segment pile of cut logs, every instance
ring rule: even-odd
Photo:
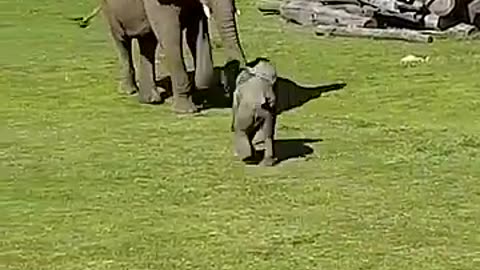
[[[480,25],[480,0],[263,0],[257,8],[265,15],[278,15],[287,21],[306,26],[315,27],[315,34],[320,35],[362,37],[377,39],[393,39],[417,42],[431,42],[436,38],[474,39],[480,36],[478,32]]]

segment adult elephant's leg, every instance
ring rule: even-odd
[[[157,42],[155,35],[152,33],[149,35],[147,35],[138,39],[139,43],[140,59],[139,94],[139,100],[141,103],[152,104],[160,103],[163,101],[160,95],[156,90],[155,79],[155,53]]]
[[[132,39],[128,38],[122,39],[121,40],[114,37],[113,39],[118,51],[120,66],[120,75],[119,73],[120,80],[119,87],[119,91],[124,92],[130,95],[137,93],[139,89],[136,84],[134,67],[132,55]]]
[[[138,90],[135,79],[135,73],[132,54],[132,39],[120,32],[120,27],[118,26],[116,21],[107,14],[108,21],[110,30],[110,34],[117,50],[118,54],[118,59],[120,67],[119,78],[119,91],[124,92],[131,95],[136,93]]]
[[[187,27],[187,43],[194,59],[195,69],[195,85],[197,89],[206,89],[211,87],[213,82],[214,72],[211,45],[208,30],[208,24],[207,19],[203,13],[202,5],[198,10],[197,14],[190,16]]]
[[[227,60],[222,76],[222,80],[224,84],[226,93],[230,98],[231,102],[231,96],[235,88],[235,80],[240,71],[240,68],[245,66],[246,62],[246,58],[243,50],[241,46],[235,16],[235,0],[207,0],[212,10],[212,15],[217,26],[218,32],[222,41],[224,49],[226,54]]]
[[[163,49],[160,42],[157,43],[156,54],[156,79],[161,80],[169,76],[169,73],[165,66],[165,57]]]
[[[173,110],[178,113],[193,113],[198,110],[192,101],[191,92],[192,85],[187,74],[183,59],[182,44],[182,34],[180,22],[180,8],[172,4],[170,5],[161,4],[156,0],[144,0],[145,8],[148,19],[157,38],[161,42],[165,55],[167,67],[171,74],[173,90],[173,100],[174,98]]]

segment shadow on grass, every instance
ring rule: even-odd
[[[274,144],[274,148],[275,154],[277,160],[275,166],[285,161],[290,160],[301,158],[305,158],[310,155],[314,153],[314,149],[306,144],[311,143],[320,142],[324,140],[320,139],[311,139],[308,138],[304,139],[285,139],[275,140]],[[264,154],[264,150],[256,150],[254,156],[246,161],[247,164],[252,165],[258,165],[263,158]]]
[[[322,94],[343,89],[347,83],[339,83],[325,84],[313,86],[302,86],[287,78],[278,77],[274,89],[276,96],[277,106],[277,114],[299,107],[313,99],[319,98]],[[194,103],[203,110],[214,108],[231,108],[232,103],[231,96],[233,95],[223,88],[223,84],[228,83],[224,81],[223,73],[226,67],[238,73],[238,63],[229,63],[224,67],[214,67],[214,80],[215,84],[210,90],[200,90],[194,91],[193,97]],[[161,95],[165,98],[171,97],[172,91],[172,86],[170,77],[168,75],[156,84],[167,91]],[[194,82],[194,72],[189,72],[190,79]],[[247,64],[247,66],[253,66],[260,58]]]
[[[306,144],[313,143],[323,141],[322,139],[281,139],[275,141],[274,146],[275,151],[277,159],[277,163],[291,159],[304,158],[314,153],[314,149]]]

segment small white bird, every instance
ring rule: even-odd
[[[408,66],[417,64],[422,63],[428,62],[430,58],[428,57],[430,56],[423,56],[425,57],[412,55],[407,55],[400,60],[400,62],[402,65],[406,65]]]

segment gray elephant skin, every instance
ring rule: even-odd
[[[255,149],[252,143],[257,134],[261,136],[264,141],[264,156],[260,164],[263,166],[271,166],[275,164],[274,141],[274,134],[276,118],[275,109],[276,98],[273,88],[277,77],[275,68],[272,63],[265,59],[258,62],[255,66],[251,68],[247,67],[240,72],[236,81],[237,86],[233,94],[232,115],[232,123],[231,127],[234,134],[234,141],[235,155],[245,162],[253,157],[255,153]]]
[[[121,68],[120,75],[120,87],[128,93],[139,92],[139,102],[144,103],[159,103],[163,101],[155,85],[155,51],[158,46],[163,51],[166,67],[171,74],[173,98],[173,110],[178,113],[193,113],[198,111],[192,100],[192,90],[197,89],[207,89],[212,85],[213,73],[213,65],[207,20],[200,0],[102,0],[102,10],[108,22],[112,38],[118,49]],[[241,65],[245,63],[245,57],[239,41],[237,26],[235,19],[235,6],[233,0],[202,0],[211,10],[221,38],[224,45],[227,61],[239,61]],[[194,59],[195,71],[195,87],[192,87],[184,62],[182,47],[182,31],[186,29],[187,43]],[[140,57],[139,84],[136,86],[132,54],[132,39],[137,39],[139,45]],[[229,74],[230,78],[237,74]]]

